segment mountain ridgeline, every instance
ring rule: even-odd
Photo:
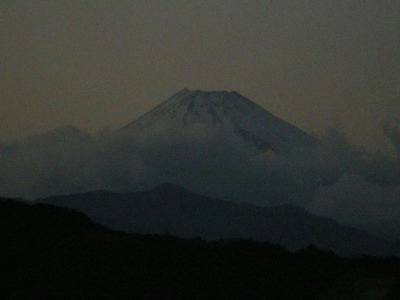
[[[184,89],[124,127],[96,135],[89,135],[74,127],[67,126],[0,146],[0,196],[27,198],[30,202],[0,199],[0,232],[5,240],[3,248],[6,254],[0,257],[2,281],[7,287],[0,292],[0,299],[128,299],[368,299],[377,295],[386,299],[400,299],[399,267],[400,245],[395,234],[386,234],[389,227],[379,228],[383,233],[377,236],[321,216],[341,212],[338,203],[344,202],[365,208],[364,204],[371,194],[375,195],[373,205],[391,207],[390,214],[376,213],[386,221],[396,218],[390,215],[397,207],[400,160],[376,159],[364,152],[349,146],[341,135],[334,134],[318,140],[292,125],[278,118],[238,93],[222,91],[192,91]],[[363,224],[373,215],[364,210],[354,209],[354,224]],[[394,141],[398,141],[397,126],[385,126],[386,132]],[[354,193],[356,182],[361,182],[359,192]],[[387,257],[340,257],[366,255]]]
[[[132,233],[150,234],[168,234],[185,238],[194,238],[198,237],[209,240],[237,238],[247,238],[279,244],[290,250],[298,250],[307,246],[311,243],[324,250],[330,250],[342,255],[359,255],[363,254],[378,255],[400,255],[400,247],[394,243],[377,238],[359,230],[341,225],[333,220],[309,214],[304,209],[289,205],[285,205],[274,207],[259,207],[248,204],[236,204],[195,194],[184,188],[171,184],[163,184],[149,191],[124,194],[101,191],[80,194],[52,197],[38,200],[38,202],[76,209],[86,214],[93,220],[115,230],[120,230]]]
[[[123,196],[138,191],[148,191],[162,183],[169,182],[210,198],[220,199],[237,203],[251,203],[258,206],[278,207],[270,210],[296,212],[296,216],[307,215],[305,211],[292,205],[305,208],[316,214],[334,218],[340,222],[363,229],[394,241],[400,239],[396,226],[399,218],[399,203],[400,161],[369,154],[348,144],[344,135],[331,130],[323,137],[317,139],[285,121],[280,119],[237,92],[189,90],[185,89],[173,95],[153,109],[119,129],[104,131],[95,135],[88,134],[72,126],[66,126],[0,146],[0,196],[17,197],[32,200],[56,195],[77,194],[91,195],[90,191],[113,191]],[[291,248],[303,247],[308,239],[314,240],[304,228],[286,230],[286,220],[269,233],[262,229],[257,236],[255,228],[264,222],[256,218],[258,225],[247,225],[248,229],[232,229],[233,236],[246,233],[255,238],[281,242],[288,236],[287,232],[296,232],[290,240],[302,242],[288,242],[284,244]],[[211,224],[216,225],[216,234],[212,233],[212,228],[192,229],[191,233],[210,237],[229,236],[229,230],[216,220],[221,219],[216,215]],[[397,122],[384,126],[386,134],[395,144],[399,137]],[[168,225],[150,228],[162,232],[172,231],[185,235],[186,233]],[[144,232],[142,227],[118,228]],[[353,249],[379,249],[374,246],[363,247],[359,245]],[[331,242],[325,241],[321,248],[331,248]],[[346,178],[359,178],[360,185],[355,180],[349,182]],[[217,211],[222,217],[228,213],[221,209]],[[273,224],[279,224],[277,217]],[[338,239],[338,246],[344,236]],[[181,220],[177,213],[174,218]]]
[[[3,241],[0,259],[2,288],[0,292],[0,298],[5,299],[196,299],[334,299],[400,299],[400,261],[395,258],[341,258],[330,252],[323,252],[313,245],[292,254],[275,245],[247,240],[225,240],[210,242],[199,239],[180,239],[169,236],[129,234],[110,230],[94,223],[86,216],[73,210],[42,204],[29,204],[9,199],[0,199],[0,233]]]

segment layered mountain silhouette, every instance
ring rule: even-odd
[[[164,182],[171,182],[202,195],[238,203],[245,202],[263,206],[278,206],[271,215],[277,215],[274,225],[261,227],[262,221],[257,220],[257,225],[233,227],[225,226],[222,220],[229,219],[225,208],[217,211],[223,217],[210,219],[205,216],[212,213],[206,209],[199,221],[206,223],[187,232],[178,230],[172,226],[183,227],[179,214],[173,215],[176,220],[168,221],[171,225],[165,224],[150,228],[163,233],[175,230],[185,237],[187,233],[219,238],[218,234],[246,236],[278,242],[283,241],[293,231],[293,244],[285,243],[290,248],[301,247],[314,238],[294,229],[286,230],[286,211],[296,212],[297,216],[304,216],[305,212],[286,204],[308,207],[318,189],[326,185],[333,185],[346,172],[359,174],[379,184],[398,184],[399,168],[389,159],[385,164],[396,167],[387,168],[380,160],[370,161],[367,155],[352,150],[341,136],[327,142],[322,139],[317,140],[301,130],[273,115],[237,92],[219,91],[192,91],[184,89],[166,100],[152,110],[121,128],[98,135],[90,135],[72,126],[61,127],[46,133],[25,138],[0,147],[0,195],[33,199],[66,194],[84,194],[91,191],[104,190],[117,192],[124,197],[134,191],[146,191]],[[384,225],[379,220],[377,233],[396,238],[395,234],[389,234],[391,223]],[[396,141],[398,125],[385,126],[387,134]],[[145,232],[143,227],[131,228],[124,229]],[[249,216],[256,209],[245,208]],[[361,221],[366,221],[365,215],[360,215]],[[276,228],[270,232],[263,227]],[[230,202],[224,206],[229,211]],[[373,245],[363,248],[376,249]],[[216,232],[212,232],[212,226],[216,226]],[[266,207],[262,213],[270,210]],[[364,247],[354,246],[358,250]],[[298,243],[295,236],[302,242]]]
[[[162,184],[147,192],[130,193],[124,194],[101,191],[71,195],[52,197],[38,200],[38,202],[72,208],[87,214],[94,221],[107,226],[112,229],[135,233],[169,234],[180,237],[191,238],[199,237],[210,240],[237,238],[247,238],[279,244],[291,250],[297,250],[305,247],[311,243],[324,250],[332,250],[338,254],[347,255],[365,254],[378,255],[400,255],[400,248],[393,243],[377,238],[357,229],[340,225],[333,220],[312,215],[301,208],[288,205],[284,205],[276,207],[259,207],[248,204],[236,204],[195,194],[184,188],[171,184]]]
[[[0,199],[0,235],[2,239],[2,254],[0,258],[2,288],[0,292],[0,298],[5,299],[229,299],[373,299],[374,295],[380,295],[386,299],[400,299],[399,260],[394,258],[340,258],[329,252],[324,252],[312,245],[296,253],[290,253],[275,245],[247,240],[228,240],[209,242],[199,239],[181,239],[168,236],[146,235],[135,235],[109,230],[92,222],[88,217],[73,210],[41,204],[31,205],[10,199]],[[159,189],[166,191],[166,186]]]
[[[368,293],[384,295],[391,299],[399,299],[398,259],[340,258],[328,250],[340,255],[400,256],[400,244],[377,237],[360,230],[342,225],[331,219],[312,215],[304,209],[290,204],[304,205],[310,201],[317,187],[333,183],[347,170],[363,170],[363,175],[374,182],[392,185],[398,184],[398,167],[386,168],[379,159],[376,167],[368,167],[368,161],[360,167],[348,168],[367,159],[354,154],[348,146],[325,143],[320,149],[321,142],[294,126],[278,118],[238,93],[223,91],[192,91],[184,89],[166,100],[152,110],[118,130],[92,136],[72,126],[66,126],[0,146],[0,195],[38,199],[30,204],[0,198],[0,232],[5,241],[1,258],[3,289],[0,293],[0,299],[50,299],[54,298],[99,299],[272,299],[357,299]],[[386,134],[398,149],[399,121],[384,125]]]

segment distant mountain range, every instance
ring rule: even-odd
[[[342,222],[396,240],[399,233],[391,228],[396,226],[397,215],[391,211],[387,213],[357,213],[360,209],[368,206],[383,207],[378,193],[370,193],[361,197],[359,192],[347,193],[351,198],[344,200],[340,193],[332,195],[330,202],[325,199],[315,199],[316,191],[332,188],[344,174],[356,174],[375,184],[395,186],[400,182],[400,163],[389,159],[376,159],[361,150],[354,149],[346,141],[345,136],[333,131],[324,138],[317,139],[285,121],[280,119],[237,92],[225,91],[204,91],[183,89],[140,117],[121,128],[96,135],[90,135],[72,126],[66,126],[0,146],[0,195],[28,199],[46,198],[53,195],[82,194],[98,190],[115,191],[124,197],[132,192],[149,190],[158,185],[167,182],[183,186],[196,193],[210,197],[240,203],[252,203],[258,206],[278,206],[271,215],[282,214],[283,222],[274,221],[277,227],[269,232],[263,226],[264,219],[255,221],[258,225],[233,227],[232,234],[246,233],[257,238],[281,242],[293,232],[293,238],[284,244],[291,248],[306,246],[307,239],[314,240],[314,236],[303,235],[300,229],[285,230],[287,223],[285,213],[296,212],[297,216],[307,214],[302,210],[289,205],[312,208],[315,213],[341,220],[336,216],[346,209],[354,211],[354,220]],[[204,233],[212,237],[227,236],[231,229],[215,218],[209,221],[206,216],[210,211],[204,209],[204,214],[199,220],[206,222],[201,228],[192,227],[190,234]],[[395,144],[398,139],[398,121],[385,125],[386,133]],[[381,194],[389,196],[385,203],[396,211],[398,195],[395,188]],[[168,223],[158,227],[150,226],[158,232],[170,231]],[[347,252],[351,246],[341,246],[337,250]],[[172,223],[178,226],[179,215],[175,215]],[[342,204],[334,213],[329,207],[336,207],[337,202]],[[331,248],[330,242],[326,241],[320,247]],[[185,236],[186,232],[172,227],[176,232]],[[144,232],[140,226],[132,228],[127,229]],[[369,199],[369,194],[377,195],[372,203]],[[385,216],[385,224],[378,218],[379,214]],[[212,228],[215,224],[218,234],[213,235]],[[222,209],[217,212],[222,216],[228,214]],[[369,245],[368,249],[384,249]],[[352,247],[357,250],[364,248],[360,245]],[[358,207],[353,209],[351,204],[357,202]],[[265,207],[262,213],[267,213],[270,209]],[[345,191],[355,189],[344,186]],[[373,228],[362,224],[375,224]],[[297,233],[301,242],[296,242]]]
[[[94,221],[114,229],[134,233],[170,234],[176,236],[188,238],[200,237],[206,239],[213,240],[235,238],[247,238],[279,244],[291,250],[297,250],[313,244],[322,249],[334,251],[338,254],[347,255],[365,254],[376,255],[400,255],[400,247],[394,243],[372,236],[362,231],[341,225],[333,220],[312,215],[301,208],[288,205],[284,205],[276,207],[259,207],[248,204],[236,204],[195,194],[184,188],[171,184],[164,184],[146,192],[124,194],[101,191],[79,194],[53,197],[37,200],[37,202],[72,208],[87,214]]]

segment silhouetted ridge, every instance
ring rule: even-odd
[[[0,261],[2,278],[1,299],[155,299],[216,299],[220,300],[301,299],[365,299],[365,295],[378,292],[388,299],[400,299],[400,263],[398,259],[354,258],[341,258],[312,245],[297,253],[289,253],[279,246],[242,239],[234,239],[210,242],[199,239],[184,240],[170,236],[133,235],[109,230],[93,223],[85,216],[70,209],[60,208],[42,204],[30,205],[8,199],[0,199],[0,235],[2,239]]]
[[[295,250],[306,247],[310,242],[324,250],[331,250],[339,254],[348,255],[361,254],[384,255],[400,255],[400,248],[393,243],[373,236],[354,228],[344,226],[331,219],[316,216],[309,213],[302,208],[291,205],[283,205],[275,207],[259,207],[248,204],[237,204],[196,194],[182,187],[165,182],[149,191],[123,194],[113,193],[90,193],[46,198],[37,201],[76,209],[85,213],[95,221],[114,229],[135,233],[152,234],[163,234],[167,233],[186,238],[201,237],[208,240],[214,240],[232,238],[249,238],[261,241],[267,241],[282,245],[288,249]]]

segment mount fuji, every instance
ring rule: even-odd
[[[134,121],[117,131],[117,135],[134,136],[140,140],[164,141],[169,143],[187,141],[192,141],[210,145],[210,141],[219,144],[224,144],[255,154],[271,150],[275,153],[285,153],[300,148],[308,147],[314,144],[315,140],[306,133],[285,121],[281,120],[250,100],[236,92],[220,91],[204,91],[183,89]]]
[[[293,167],[293,162],[287,163],[281,159],[297,157],[292,153],[307,153],[317,142],[313,137],[285,121],[280,119],[245,97],[236,92],[220,91],[193,91],[183,89],[137,119],[123,127],[103,135],[92,136],[70,126],[64,127],[39,135],[26,138],[0,148],[0,168],[8,171],[0,173],[0,194],[5,196],[31,198],[60,194],[85,192],[96,189],[102,189],[120,192],[127,192],[148,189],[164,182],[170,182],[187,187],[193,191],[225,199],[262,203],[294,202],[298,197],[300,202],[309,197],[312,184],[298,184],[299,179],[304,180],[303,174],[298,174],[302,169]]]

